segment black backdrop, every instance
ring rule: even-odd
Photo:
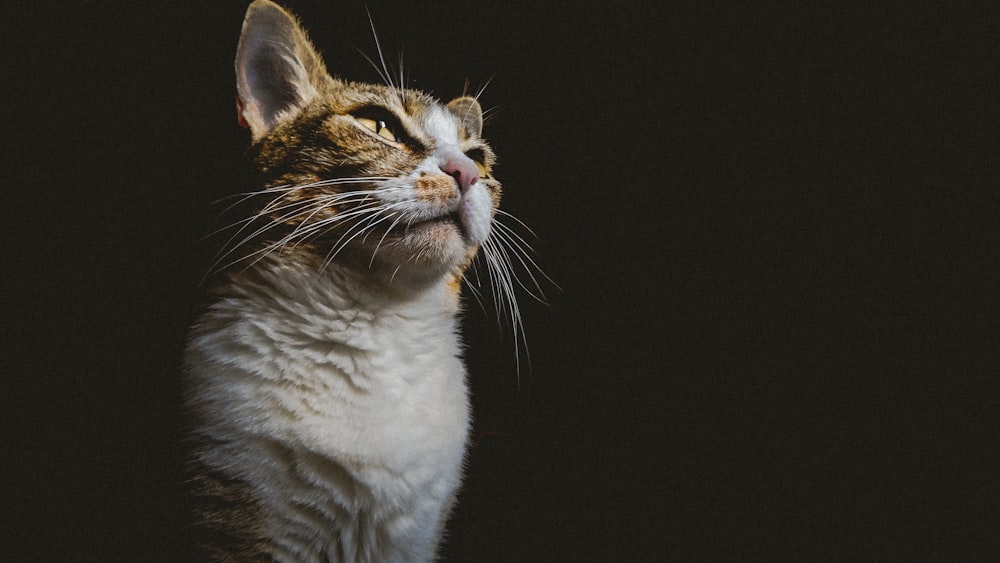
[[[984,559],[998,544],[987,515],[997,507],[997,482],[978,474],[997,443],[997,394],[985,391],[997,368],[996,294],[996,99],[981,95],[997,78],[984,52],[997,38],[980,32],[986,15],[883,7],[854,13],[831,7],[592,6],[560,1],[519,8],[501,3],[415,0],[367,3],[390,62],[402,48],[410,85],[447,99],[489,83],[481,99],[494,112],[485,130],[499,156],[506,208],[533,228],[543,268],[561,287],[546,286],[547,306],[521,295],[531,363],[516,372],[511,334],[471,301],[464,321],[476,424],[467,480],[444,552],[446,561],[887,558],[913,553]],[[4,103],[3,542],[4,560],[172,560],[181,516],[177,504],[177,372],[200,276],[213,249],[201,239],[218,211],[210,202],[235,190],[248,135],[235,122],[233,60],[244,2],[24,4],[5,15]],[[375,53],[363,2],[291,1],[336,74],[370,82],[378,76],[354,49]]]

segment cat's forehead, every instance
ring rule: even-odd
[[[356,107],[374,105],[385,107],[400,115],[416,117],[427,111],[429,108],[440,105],[432,96],[416,90],[391,88],[383,85],[353,82],[337,84],[335,97],[341,101],[343,105],[342,110],[348,110]]]
[[[451,144],[458,144],[459,140],[458,118],[443,106],[437,105],[426,108],[419,117],[423,130],[430,136],[440,143]]]

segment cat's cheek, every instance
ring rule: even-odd
[[[490,232],[492,213],[492,205],[491,200],[485,188],[479,184],[475,184],[464,195],[460,204],[460,214],[463,230],[469,242],[474,245],[483,244]]]

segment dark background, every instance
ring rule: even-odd
[[[447,561],[605,561],[955,558],[975,561],[996,552],[996,463],[998,395],[989,388],[997,373],[996,67],[986,53],[997,45],[996,21],[981,13],[882,6],[861,12],[802,5],[762,8],[546,3],[520,8],[505,3],[413,1],[367,3],[389,60],[402,48],[410,85],[449,99],[490,82],[480,100],[494,112],[485,130],[501,160],[495,173],[505,186],[504,207],[533,228],[542,267],[561,289],[547,285],[548,306],[520,296],[531,361],[517,373],[511,332],[470,300],[465,326],[476,425],[466,482],[444,552]],[[2,560],[173,560],[178,536],[178,368],[201,276],[215,247],[201,239],[221,209],[210,202],[236,190],[248,134],[235,123],[233,61],[245,2],[21,3],[4,15],[3,192]],[[374,82],[378,75],[354,49],[375,55],[363,2],[288,1],[302,18],[334,74]]]

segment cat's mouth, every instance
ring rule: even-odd
[[[407,224],[402,227],[403,235],[431,229],[441,226],[446,226],[450,225],[454,227],[464,234],[463,224],[459,212],[455,211],[428,219]]]

